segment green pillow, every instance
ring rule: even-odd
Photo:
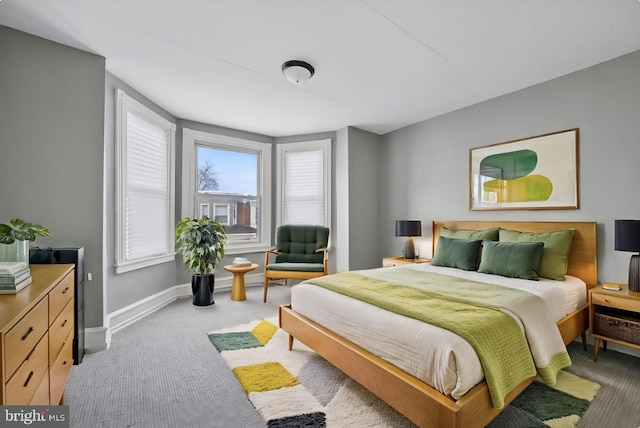
[[[453,229],[449,229],[445,227],[441,227],[440,236],[457,239],[463,239],[474,240],[478,239],[485,240],[497,241],[499,237],[499,228],[495,228],[482,230],[473,230]]]
[[[483,253],[481,262],[478,271],[482,273],[495,274],[507,277],[534,280],[538,280],[538,271],[543,250],[544,242],[505,242],[485,241],[483,244]]]
[[[476,240],[456,239],[440,236],[437,242],[435,254],[432,260],[431,265],[438,266],[451,267],[471,271],[476,271],[478,264],[479,251],[483,241],[479,239]]]
[[[541,259],[538,273],[540,277],[548,278],[554,280],[565,280],[565,276],[568,264],[568,257],[571,246],[574,229],[562,230],[558,231],[538,233],[530,232],[522,232],[505,229],[500,229],[499,234],[499,240],[502,242],[543,242],[544,246]]]

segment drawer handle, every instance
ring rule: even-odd
[[[67,321],[67,319],[65,319],[61,326],[62,327],[64,327],[66,325]]]
[[[34,347],[29,353],[26,357],[25,360],[29,360],[32,355],[35,351],[36,348]]]
[[[34,374],[34,373],[35,372],[31,371],[27,378],[27,379],[23,386],[24,387],[26,388]]]
[[[62,292],[62,294],[66,294],[66,293],[69,289],[68,285]]]
[[[34,328],[31,326],[27,332],[23,335],[21,339],[22,341],[26,340],[29,335],[34,331]]]

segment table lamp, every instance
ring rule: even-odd
[[[405,259],[416,259],[415,250],[413,238],[415,236],[421,236],[421,221],[417,220],[396,220],[396,237],[406,237],[405,242],[404,251],[404,255]]]
[[[640,252],[640,220],[615,220],[615,250],[621,251]],[[640,254],[635,254],[631,256],[629,268],[628,286],[630,291],[636,292],[640,292]]]

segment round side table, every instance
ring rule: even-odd
[[[236,301],[241,301],[246,300],[246,296],[244,276],[246,273],[255,270],[260,266],[258,264],[252,263],[251,265],[243,266],[225,265],[224,268],[227,271],[233,273],[233,282],[231,296],[231,300]]]

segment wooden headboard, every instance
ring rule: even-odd
[[[499,227],[524,232],[546,232],[559,230],[574,229],[568,265],[567,274],[581,279],[586,283],[588,288],[596,286],[598,281],[597,270],[597,223],[593,222],[530,222],[508,221],[433,221],[432,254],[435,254],[436,243],[440,235],[441,228],[473,230],[480,230]]]

